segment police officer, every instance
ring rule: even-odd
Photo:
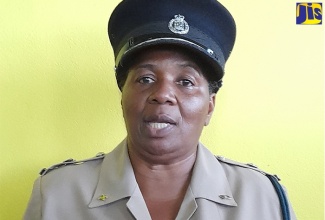
[[[203,127],[207,126],[214,110],[216,94],[221,85],[225,64],[234,45],[236,32],[235,22],[228,10],[215,0],[123,0],[115,9],[110,18],[108,31],[115,57],[117,84],[122,93],[121,104],[127,132],[127,136],[112,152],[82,161],[67,160],[42,171],[40,177],[36,180],[30,202],[25,214],[25,220],[105,219],[126,220],[130,219],[150,220],[190,219],[197,220],[267,220],[296,219],[285,193],[275,176],[270,175],[251,165],[242,164],[220,157],[216,157],[206,148],[199,141]]]

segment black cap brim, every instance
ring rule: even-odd
[[[166,37],[161,37],[159,38],[149,39],[141,42],[132,47],[129,47],[126,45],[122,48],[116,58],[115,62],[119,64],[117,67],[116,73],[117,75],[119,71],[118,67],[120,66],[124,69],[129,67],[129,59],[133,58],[135,54],[146,49],[157,46],[170,46],[179,48],[183,48],[190,52],[201,61],[205,61],[203,62],[210,67],[204,69],[209,69],[209,71],[214,71],[211,73],[206,73],[207,79],[210,81],[219,81],[223,77],[224,73],[223,69],[216,61],[212,53],[215,53],[206,49],[199,45],[185,39],[180,38]]]

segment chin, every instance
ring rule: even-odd
[[[155,155],[160,156],[177,151],[177,148],[175,146],[171,146],[170,142],[165,142],[167,143],[154,143],[146,146],[148,152],[151,154]]]

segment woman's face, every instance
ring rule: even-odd
[[[134,152],[143,157],[149,158],[154,160],[158,158],[163,160],[172,158],[177,159],[185,158],[195,152],[203,127],[208,124],[214,108],[215,100],[215,94],[209,94],[208,83],[200,69],[195,62],[180,50],[170,49],[156,48],[140,53],[136,62],[130,67],[128,75],[122,91],[122,109],[128,135],[127,140],[129,150]]]

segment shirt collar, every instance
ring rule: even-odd
[[[125,198],[130,197],[134,194],[138,193],[139,189],[135,177],[134,172],[129,157],[126,144],[126,140],[124,140],[110,153],[106,155],[101,166],[101,170],[99,176],[99,180],[93,197],[89,205],[90,208],[101,206]],[[194,198],[203,198],[218,203],[231,206],[237,206],[230,189],[229,183],[221,165],[212,153],[201,144],[199,144],[198,148],[196,161],[194,167],[190,185]]]
[[[124,198],[130,197],[138,187],[136,181],[131,163],[128,154],[126,144],[126,140],[124,140],[110,153],[106,155],[101,166],[101,170],[99,176],[99,180],[93,197],[89,205],[90,209],[91,208],[104,205]]]
[[[198,146],[197,156],[195,164],[193,170],[190,186],[192,190],[193,194],[195,198],[201,198],[216,202],[222,204],[232,206],[237,206],[237,204],[233,197],[228,180],[222,167],[219,162],[211,152],[200,143]]]

